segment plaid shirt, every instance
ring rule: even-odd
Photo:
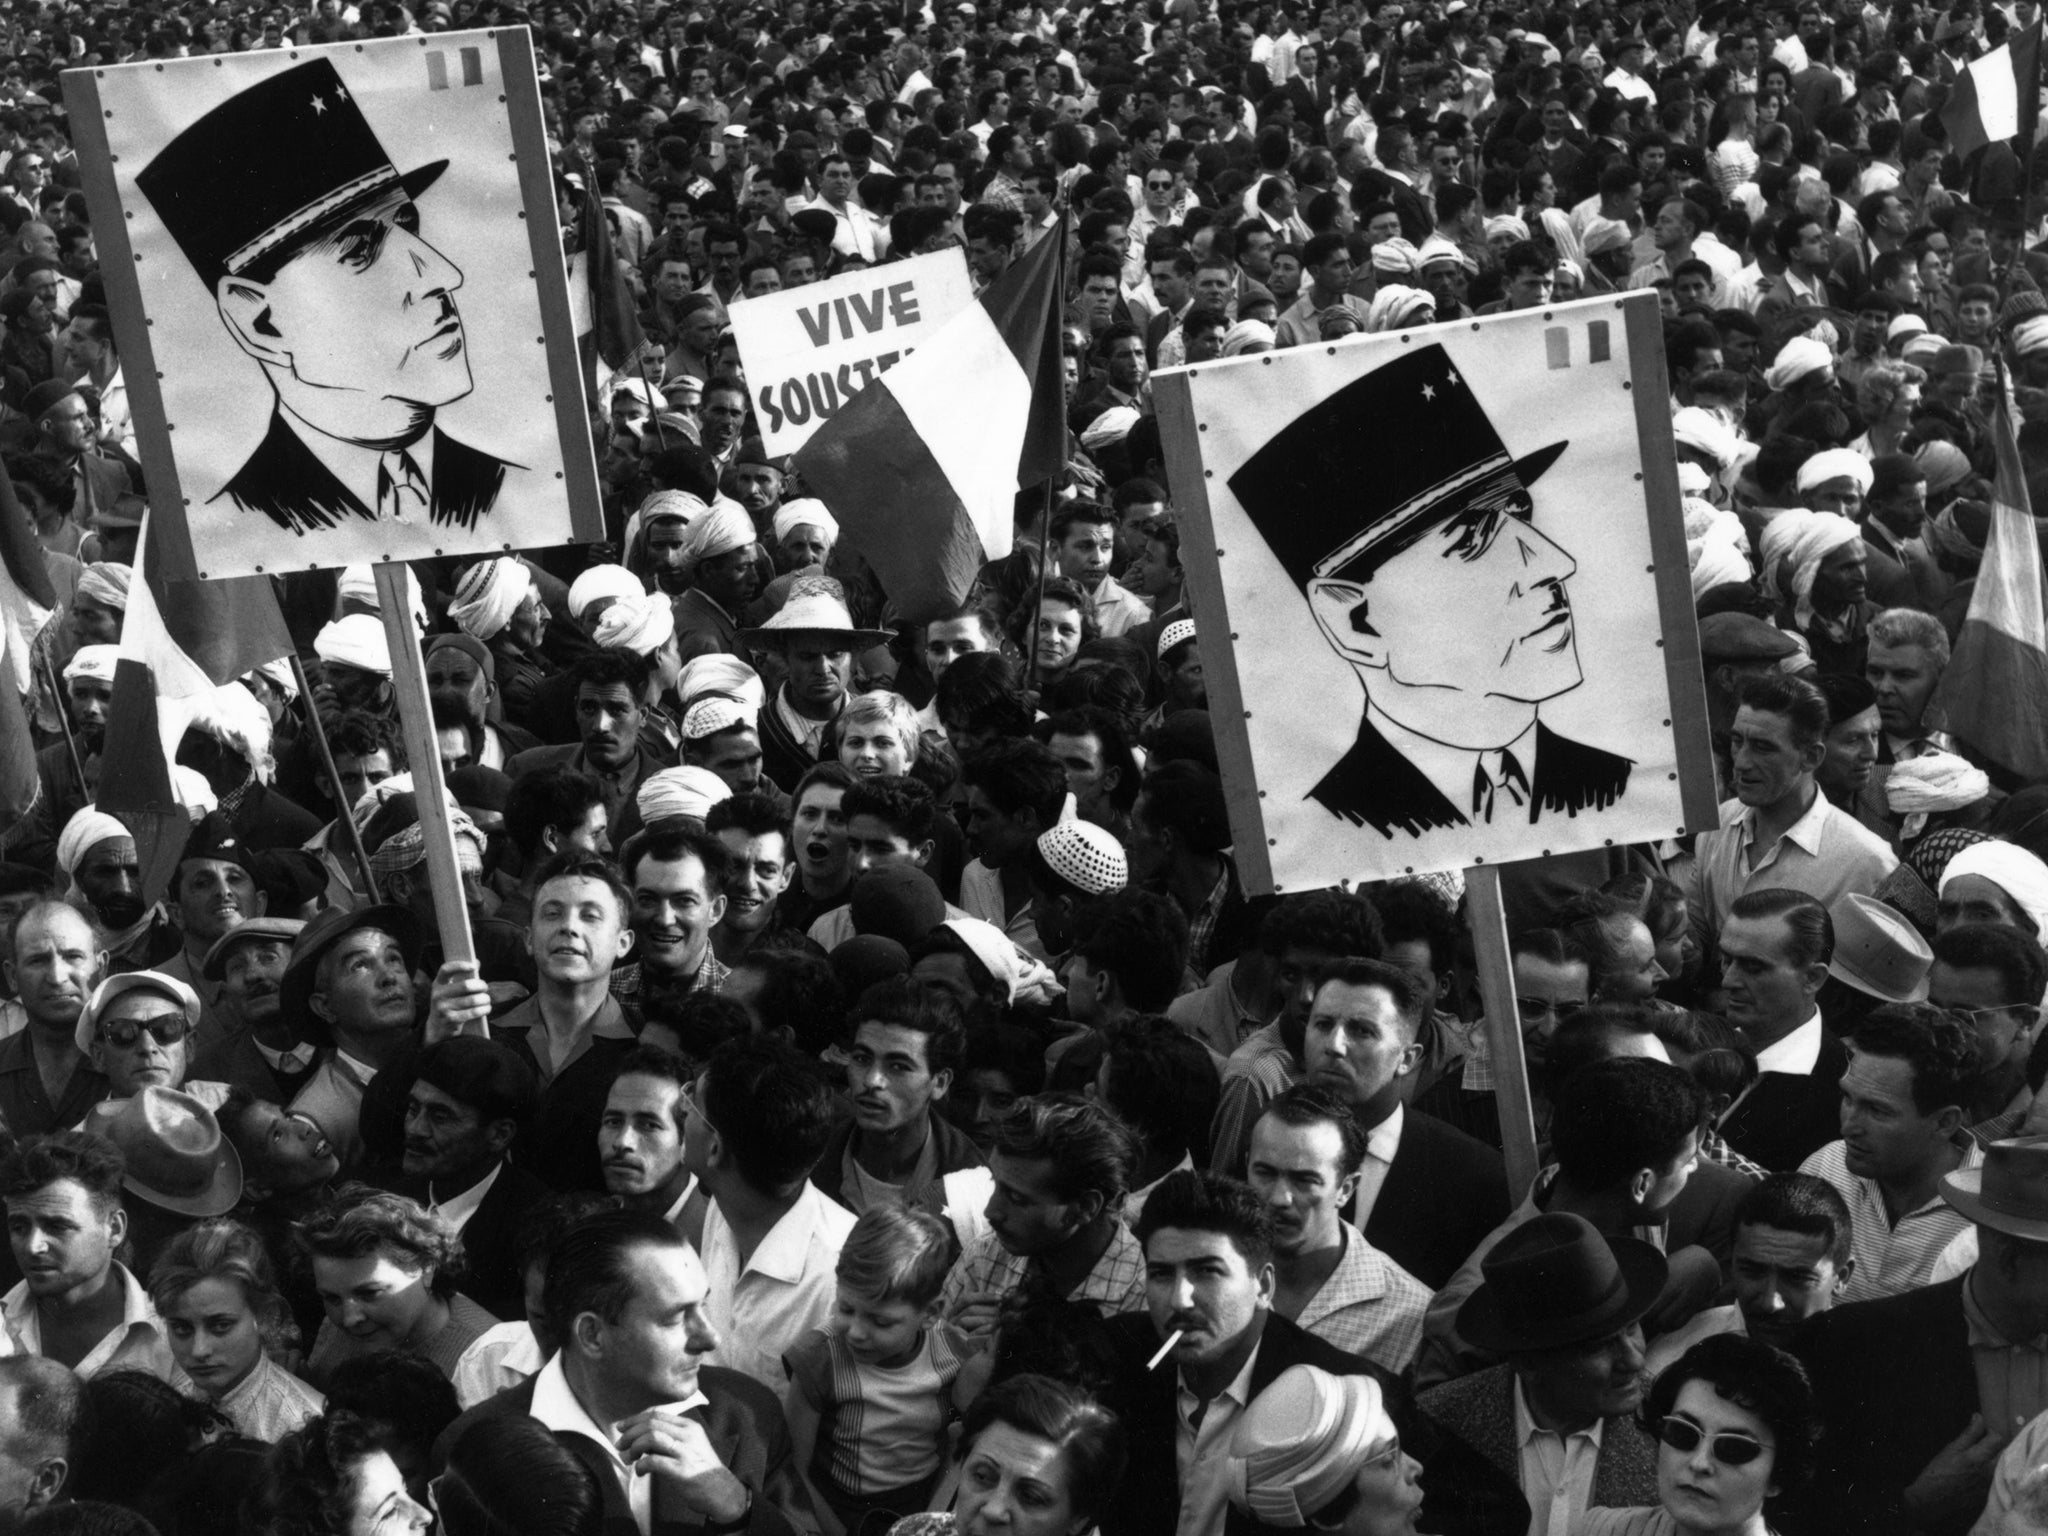
[[[1355,1225],[1342,1223],[1344,1251],[1337,1267],[1295,1320],[1300,1327],[1344,1351],[1365,1358],[1396,1375],[1404,1375],[1421,1344],[1431,1290],[1371,1245]]]
[[[1851,1211],[1853,1272],[1837,1301],[1841,1305],[1895,1295],[1930,1284],[1935,1263],[1952,1239],[1973,1227],[1968,1218],[1937,1194],[1916,1209],[1902,1213],[1893,1225],[1876,1181],[1847,1171],[1845,1143],[1836,1139],[1807,1158],[1798,1171],[1821,1178],[1839,1192]],[[1965,1132],[1958,1132],[1957,1147],[1963,1153],[1958,1169],[1978,1168],[1984,1160],[1983,1148]]]
[[[1026,1258],[1008,1253],[993,1231],[983,1233],[966,1247],[947,1278],[942,1300],[949,1315],[961,1295],[989,1291],[1005,1296],[1029,1283],[1043,1284],[1043,1272]],[[1097,1302],[1105,1314],[1135,1311],[1144,1308],[1145,1260],[1143,1249],[1129,1229],[1120,1222],[1110,1243],[1084,1280],[1062,1300]]]
[[[713,995],[721,992],[730,971],[707,945],[703,961],[689,987],[683,989],[683,996],[702,990]],[[639,961],[613,968],[609,985],[610,995],[622,1001],[640,1003],[642,991],[642,966]]]
[[[1701,1159],[1743,1174],[1754,1180],[1761,1181],[1769,1176],[1769,1171],[1743,1155],[1724,1140],[1717,1131],[1710,1130],[1703,1135],[1699,1149]]]

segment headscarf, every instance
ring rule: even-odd
[[[669,597],[657,593],[621,598],[603,610],[593,630],[593,641],[601,649],[625,649],[642,656],[651,656],[674,637],[676,631],[673,607]]]
[[[1418,253],[1415,246],[1399,235],[1376,242],[1371,248],[1370,259],[1375,272],[1412,275],[1418,271]]]
[[[370,861],[373,873],[380,876],[408,871],[425,860],[425,833],[423,823],[416,820],[383,840],[371,854]],[[450,806],[448,815],[459,868],[466,873],[482,873],[486,852],[486,837],[466,811]]]
[[[2048,864],[2013,844],[1989,839],[1964,849],[1951,858],[1941,875],[1937,895],[1944,894],[1955,881],[1966,875],[1978,875],[1995,885],[2029,916],[2035,925],[2037,942],[2048,941]]]
[[[687,710],[692,701],[706,694],[726,694],[738,699],[749,707],[757,719],[766,704],[766,690],[758,674],[747,663],[728,653],[718,652],[695,657],[685,664],[678,679],[675,691],[682,707]]]
[[[259,675],[265,678],[283,694],[287,702],[297,700],[299,690],[290,659],[281,657],[263,663],[253,669],[251,675]]]
[[[110,814],[101,812],[93,805],[87,805],[73,814],[65,824],[57,840],[55,857],[57,866],[65,876],[75,878],[77,868],[89,850],[110,839],[131,836],[130,828]]]
[[[629,553],[637,549],[644,532],[655,522],[678,520],[687,524],[693,522],[708,510],[708,504],[695,495],[675,490],[659,490],[649,496],[628,520],[624,530],[624,547]]]
[[[1774,393],[1782,391],[1800,378],[1833,367],[1834,357],[1828,347],[1808,336],[1799,336],[1787,341],[1764,376],[1767,388]]]
[[[599,600],[642,596],[645,591],[643,582],[624,566],[616,564],[600,564],[587,569],[577,576],[569,588],[567,600],[570,615],[580,622],[584,620],[584,609]]]
[[[752,520],[738,503],[722,497],[703,514],[696,517],[686,526],[683,545],[687,565],[693,568],[702,562],[748,547],[756,542],[757,534]]]
[[[108,562],[95,562],[84,566],[76,584],[76,592],[101,606],[125,612],[132,576],[132,567]]]
[[[817,527],[824,535],[828,548],[836,543],[840,535],[840,525],[822,501],[812,498],[803,498],[783,503],[772,518],[772,533],[778,545],[795,528],[805,526]]]
[[[63,669],[62,676],[67,683],[77,677],[112,685],[119,653],[118,645],[96,644],[80,647]]]
[[[1753,575],[1742,525],[1738,515],[1724,512],[1699,497],[1687,497],[1682,502],[1692,588],[1696,600],[1717,585],[1748,582]]]
[[[1851,479],[1862,494],[1868,494],[1875,479],[1870,460],[1850,449],[1832,449],[1813,454],[1801,464],[1796,476],[1796,489],[1803,493],[1837,479]]]
[[[1763,575],[1774,591],[1792,610],[1795,624],[1802,632],[1813,620],[1812,590],[1822,562],[1830,553],[1862,538],[1856,523],[1835,513],[1792,508],[1779,512],[1762,530]]]
[[[1229,1498],[1260,1524],[1300,1530],[1352,1486],[1368,1450],[1397,1437],[1378,1382],[1371,1375],[1334,1374],[1303,1364],[1283,1370],[1243,1411],[1232,1433],[1226,1477]]]
[[[315,637],[314,651],[323,662],[348,666],[389,678],[392,671],[391,659],[381,619],[370,614],[356,613],[335,620],[323,627]]]
[[[1913,456],[1925,476],[1929,496],[1936,495],[1956,485],[1969,475],[1971,467],[1967,454],[1958,446],[1945,440],[1935,439],[1922,444]]]
[[[1721,415],[1697,406],[1688,406],[1673,414],[1672,427],[1675,441],[1680,445],[1711,456],[1723,471],[1735,461],[1739,440],[1737,434]]]
[[[1987,774],[1959,756],[1934,750],[1894,766],[1884,786],[1889,809],[1904,816],[1900,835],[1901,841],[1916,839],[1923,833],[1928,814],[1961,809],[1982,800],[1991,788]]]
[[[1425,290],[1403,285],[1391,285],[1380,289],[1369,303],[1365,326],[1368,331],[1379,332],[1432,323],[1434,319],[1434,297]]]
[[[1274,328],[1257,320],[1239,320],[1227,330],[1222,346],[1222,356],[1229,357],[1243,355],[1254,350],[1263,351],[1272,350],[1277,340]]]
[[[1937,890],[1948,863],[1964,849],[1991,840],[1987,833],[1958,827],[1944,827],[1927,834],[1902,853],[1902,861],[1920,880],[1930,893]]]
[[[368,564],[346,566],[337,580],[337,616],[341,616],[348,602],[357,602],[372,613],[381,613],[381,604],[372,569]],[[408,609],[416,628],[424,633],[428,626],[428,617],[422,589],[410,566],[405,566],[402,571]]]
[[[1952,504],[1923,524],[1923,537],[1930,551],[1938,557],[1945,554],[1959,564],[1974,565],[1981,561],[1986,545],[1971,535],[1958,516],[1956,505]]]
[[[1510,235],[1517,240],[1526,240],[1530,238],[1530,231],[1525,221],[1517,215],[1504,214],[1490,217],[1484,220],[1484,235],[1489,242],[1501,234]]]
[[[711,807],[732,797],[730,785],[709,769],[687,765],[661,770],[645,779],[637,792],[636,803],[644,825],[651,826],[659,821],[675,817],[687,817],[702,821]]]
[[[485,643],[501,633],[533,588],[533,578],[523,563],[510,557],[501,557],[472,564],[458,581],[449,614],[465,633]]]
[[[722,695],[706,695],[689,706],[684,715],[680,727],[683,741],[696,742],[743,724],[754,726],[759,714],[737,699]]]

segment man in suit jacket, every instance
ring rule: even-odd
[[[1329,646],[1352,667],[1367,697],[1356,739],[1307,795],[1338,819],[1391,838],[1479,824],[1524,825],[1606,809],[1627,792],[1631,760],[1556,734],[1539,717],[1542,704],[1577,689],[1584,681],[1567,583],[1577,569],[1572,555],[1535,527],[1534,485],[1569,445],[1556,442],[1516,458],[1508,452],[1477,393],[1440,345],[1416,348],[1311,405],[1259,449],[1231,479],[1231,488],[1303,598]],[[1385,441],[1406,445],[1399,456],[1380,452]]]
[[[1508,1362],[1432,1389],[1419,1396],[1417,1407],[1523,1489],[1530,1530],[1568,1529],[1589,1506],[1632,1507],[1658,1503],[1655,1443],[1633,1422],[1646,1386],[1641,1318],[1657,1300],[1667,1278],[1662,1254],[1634,1238],[1604,1236],[1581,1216],[1544,1213],[1510,1234],[1486,1257],[1483,1282],[1459,1310],[1458,1331]]]
[[[643,782],[651,775],[674,764],[652,748],[652,730],[643,737],[650,672],[647,659],[625,649],[599,650],[579,661],[573,670],[580,742],[537,746],[515,755],[506,765],[506,773],[515,780],[530,772],[563,765],[598,778],[613,840],[623,841],[623,823]]]
[[[701,1363],[718,1347],[719,1337],[703,1311],[709,1281],[694,1251],[671,1225],[652,1213],[619,1210],[597,1213],[572,1227],[550,1253],[543,1305],[560,1350],[536,1376],[477,1405],[453,1422],[434,1447],[436,1468],[445,1462],[447,1449],[475,1421],[526,1414],[560,1434],[579,1435],[604,1450],[614,1497],[622,1490],[640,1536],[668,1536],[688,1531],[723,1536],[790,1536],[810,1519],[808,1501],[797,1478],[787,1425],[773,1393],[745,1375]]]
[[[1224,1469],[1237,1427],[1250,1403],[1292,1365],[1309,1365],[1335,1375],[1372,1375],[1408,1449],[1425,1465],[1423,1525],[1451,1536],[1473,1536],[1527,1525],[1513,1518],[1514,1490],[1416,1415],[1398,1378],[1361,1358],[1344,1353],[1270,1310],[1274,1285],[1270,1215],[1247,1185],[1218,1175],[1184,1170],[1171,1175],[1149,1194],[1137,1231],[1148,1261],[1147,1308],[1106,1321],[1117,1350],[1118,1370],[1110,1401],[1125,1427],[1130,1461],[1116,1497],[1099,1520],[1103,1536],[1253,1536],[1260,1528],[1247,1513],[1229,1506]],[[1164,1336],[1178,1335],[1165,1361],[1148,1368]],[[1191,1472],[1182,1478],[1183,1449]]]

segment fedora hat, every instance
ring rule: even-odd
[[[226,276],[267,276],[284,262],[377,200],[395,192],[416,199],[449,164],[439,159],[402,174],[394,165],[331,61],[321,57],[270,76],[229,98],[186,127],[139,172],[135,180],[209,292]]]
[[[310,1012],[309,1002],[316,979],[319,961],[334,944],[351,932],[367,928],[382,930],[397,941],[409,970],[418,968],[421,943],[418,923],[407,909],[387,903],[348,910],[328,907],[306,925],[297,938],[280,985],[281,1015],[324,1036],[325,1024]]]
[[[74,1034],[74,1043],[81,1054],[89,1055],[99,1020],[114,1001],[127,993],[138,991],[154,992],[177,1004],[184,1012],[188,1029],[197,1029],[202,1009],[200,1000],[192,988],[177,978],[152,970],[119,973],[102,981],[90,996],[77,1021]]]
[[[1534,512],[1527,487],[1555,462],[1567,444],[1556,442],[1516,459],[1508,451],[1469,381],[1440,344],[1432,344],[1404,354],[1310,406],[1251,457],[1230,479],[1231,490],[1297,587],[1305,590],[1313,579],[1359,581],[1467,505],[1497,506],[1526,521]]]
[[[801,636],[831,636],[845,641],[850,649],[864,649],[893,640],[891,631],[856,628],[838,582],[823,576],[799,576],[790,583],[784,605],[759,627],[739,631],[738,639],[751,646],[773,647]]]
[[[1611,1337],[1638,1320],[1654,1305],[1668,1277],[1665,1257],[1649,1244],[1630,1237],[1605,1235],[1582,1217],[1568,1213],[1544,1213],[1508,1232],[1481,1260],[1482,1282],[1456,1314],[1456,1330],[1477,1347],[1500,1355],[1549,1349]]]
[[[197,1217],[219,1216],[234,1208],[244,1188],[242,1168],[234,1146],[223,1136],[215,1115],[197,1098],[181,1091],[151,1086],[124,1100],[104,1101],[89,1112],[83,1129],[115,1144],[125,1163],[124,1187],[152,1204],[175,1213]]]
[[[1836,940],[1828,974],[1862,993],[1891,1003],[1924,1002],[1934,954],[1924,938],[1901,913],[1872,897],[1850,892],[1837,900],[1830,909]]]
[[[1972,1222],[2028,1241],[2048,1242],[2048,1136],[2032,1136],[1992,1142],[1986,1149],[1983,1163],[1977,1168],[1959,1169],[1943,1177],[1941,1192],[1947,1203]]]

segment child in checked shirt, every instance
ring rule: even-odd
[[[952,1235],[946,1223],[924,1211],[883,1204],[861,1214],[843,1245],[837,1268],[837,1296],[830,1326],[809,1332],[784,1359],[790,1382],[784,1401],[797,1464],[807,1476],[827,1536],[855,1532],[869,1513],[883,1510],[896,1517],[923,1511],[946,1458],[948,1429],[959,1408],[952,1398],[964,1359],[974,1348],[963,1335],[941,1323],[941,1293],[948,1270]]]

